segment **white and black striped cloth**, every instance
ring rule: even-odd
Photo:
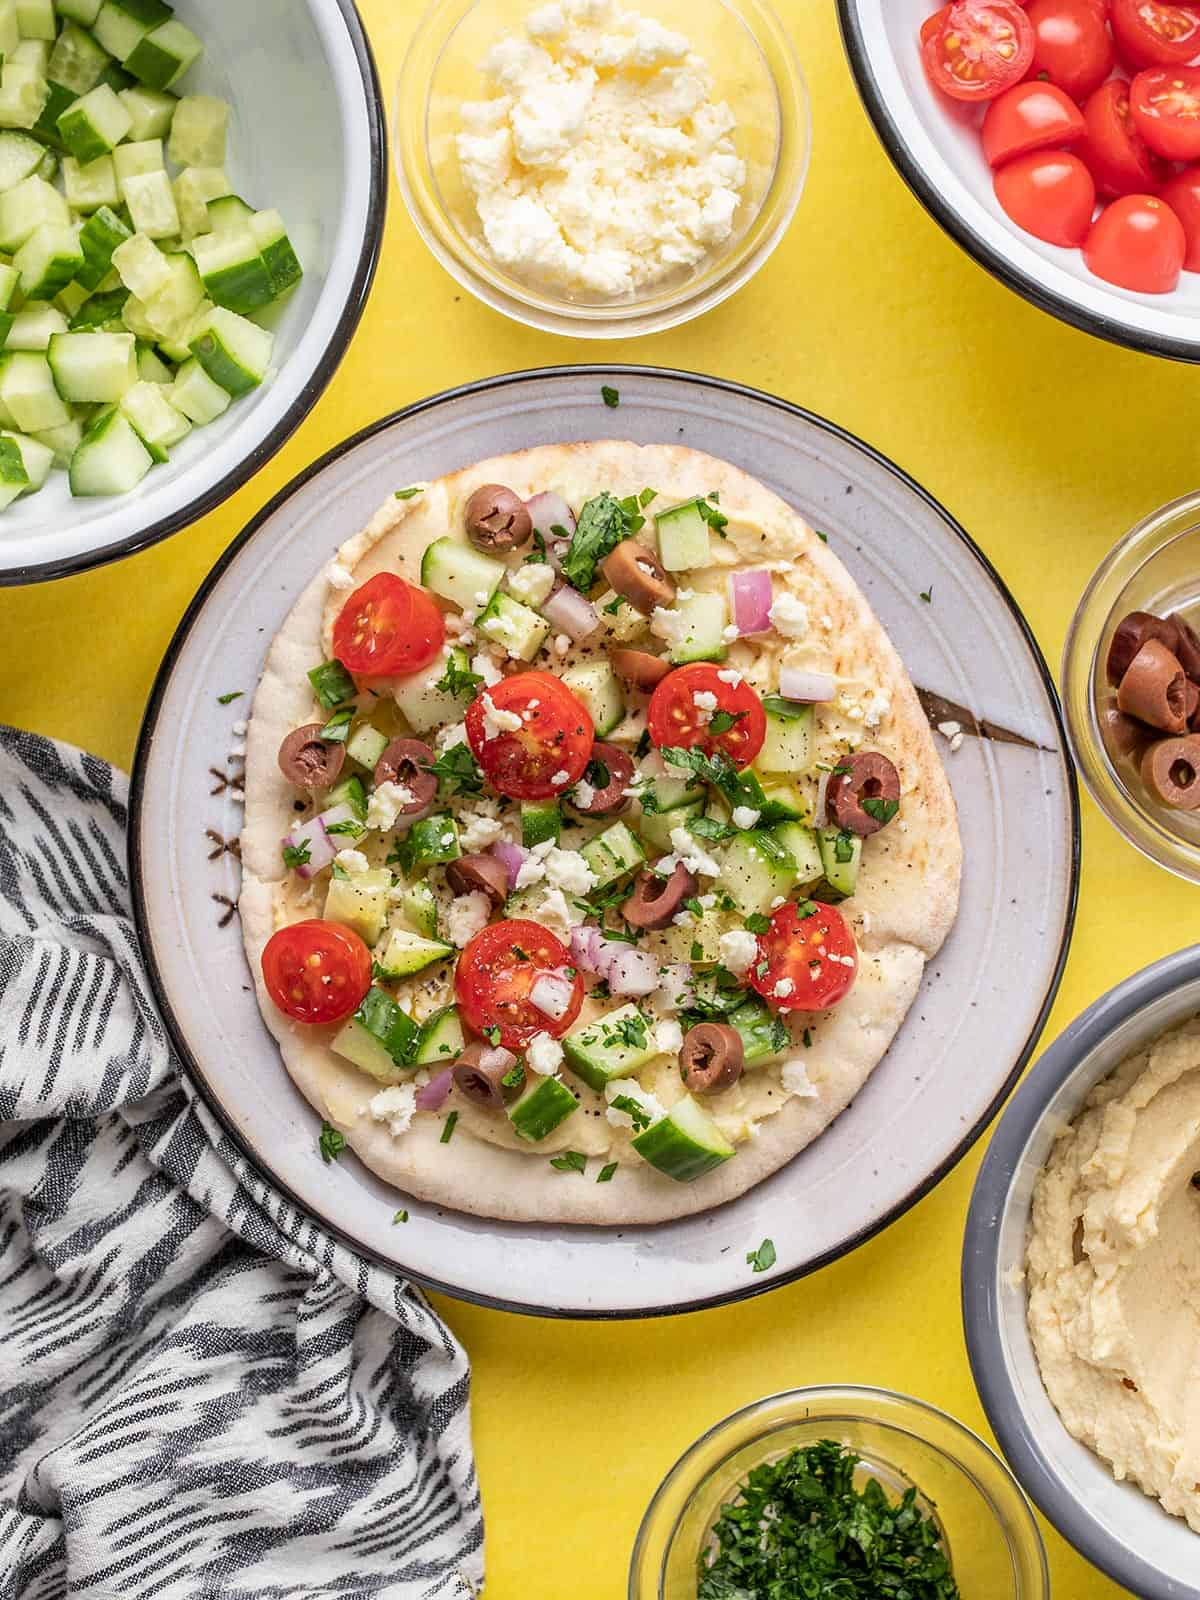
[[[453,1600],[477,1594],[482,1582],[482,1521],[469,1432],[469,1369],[464,1352],[419,1293],[326,1237],[258,1179],[182,1085],[142,976],[128,909],[125,857],[126,779],[97,759],[32,736],[0,728],[0,1595],[6,1600],[123,1596],[123,1600],[258,1600],[326,1596]]]

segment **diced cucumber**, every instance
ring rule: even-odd
[[[260,253],[253,232],[248,227],[238,232],[204,234],[193,240],[192,251],[206,291],[215,304],[245,314],[268,304],[276,297],[270,273]]]
[[[127,333],[69,332],[55,335],[50,340],[47,356],[56,386],[63,399],[76,403],[115,403],[138,382],[135,342],[133,335]]]
[[[20,451],[11,437],[0,436],[0,509],[4,509],[29,489],[29,479]]]
[[[389,742],[388,735],[366,722],[356,729],[346,743],[346,754],[352,760],[372,771],[378,762]]]
[[[69,411],[56,391],[53,376],[45,356],[37,352],[5,351],[0,357],[0,400],[12,420],[13,426],[22,433],[34,434],[48,428],[63,426],[71,420]]]
[[[154,89],[165,90],[178,81],[203,52],[203,42],[180,22],[171,19],[144,36],[130,54],[122,59],[128,70],[143,83]]]
[[[55,41],[58,27],[53,0],[16,0],[16,19],[22,40]]]
[[[274,341],[270,332],[224,308],[214,307],[192,332],[189,339],[190,349],[211,377],[232,395],[246,394],[261,383],[269,371]]]
[[[169,451],[191,431],[192,424],[168,399],[162,386],[151,382],[139,381],[121,398],[120,407],[152,454],[164,462]]]
[[[184,239],[189,240],[210,233],[209,201],[229,193],[229,182],[225,171],[220,168],[195,167],[186,169],[175,181],[174,188]],[[268,271],[273,270],[268,260]]]
[[[392,691],[396,704],[414,732],[421,733],[460,720],[467,702],[436,687],[446,675],[449,661],[454,659],[463,671],[470,666],[464,651],[452,649],[444,652],[429,668],[394,679]]]
[[[718,593],[697,592],[677,599],[674,609],[684,620],[678,643],[671,645],[669,660],[676,665],[697,661],[722,661],[727,653],[724,631],[729,619],[724,596]]]
[[[602,625],[614,641],[621,644],[630,643],[642,638],[648,633],[649,618],[629,604],[624,598],[610,590],[601,594],[594,604]]]
[[[463,541],[446,537],[434,541],[426,548],[422,560],[420,576],[421,584],[436,594],[465,609],[479,610],[488,604],[506,572],[504,564],[478,553]],[[0,197],[0,218],[4,198]]]
[[[143,301],[147,301],[170,284],[171,277],[166,258],[155,243],[143,234],[138,233],[120,244],[113,254],[112,264],[129,290]]]
[[[48,79],[48,94],[41,113],[30,134],[43,144],[43,157],[56,151],[65,152],[66,147],[58,130],[58,119],[77,98],[76,92]],[[44,146],[52,146],[54,150],[46,150]]]
[[[138,142],[154,139],[165,139],[170,132],[178,102],[175,96],[135,84],[119,91],[119,96],[131,120],[129,139]]]
[[[68,205],[76,212],[88,215],[103,206],[116,206],[121,202],[114,164],[111,156],[103,156],[83,166],[73,157],[65,158],[62,169]]]
[[[159,350],[165,359],[181,364],[192,358],[190,344],[193,330],[198,327],[213,308],[212,303],[205,298],[194,314],[185,320],[182,330],[167,334],[160,334],[157,341]]]
[[[579,1103],[569,1089],[557,1077],[538,1077],[508,1109],[508,1115],[514,1131],[518,1136],[531,1142],[537,1142],[545,1138],[569,1116],[578,1109]]]
[[[452,1005],[443,1008],[431,1015],[421,1027],[411,1058],[414,1066],[446,1065],[454,1061],[464,1051],[466,1040],[457,1008]]]
[[[753,996],[746,999],[722,1019],[726,1024],[735,1028],[742,1040],[745,1067],[753,1067],[787,1052],[791,1045],[791,1037],[786,1023],[773,1015],[763,1001]]]
[[[660,1053],[654,1041],[653,1030],[649,1019],[631,1002],[568,1032],[562,1041],[565,1059],[573,1073],[601,1094],[609,1081],[628,1077]]]
[[[128,134],[131,124],[129,115],[113,88],[101,83],[72,103],[59,118],[59,132],[70,153],[80,162],[85,164],[111,152]]]
[[[165,286],[145,303],[145,318],[150,327],[155,330],[161,342],[173,348],[182,344],[186,356],[186,341],[193,321],[206,304],[202,283],[193,258],[185,252],[173,252],[162,257],[167,275]]]
[[[815,830],[799,823],[791,822],[778,825],[771,832],[795,863],[795,882],[803,887],[818,882],[824,873],[824,864]]]
[[[330,1043],[334,1051],[383,1083],[397,1083],[410,1076],[415,1068],[410,1060],[418,1034],[418,1027],[408,1013],[382,989],[372,985],[357,1010]]]
[[[221,167],[225,164],[230,107],[226,101],[207,95],[187,95],[178,101],[173,121],[168,152],[171,160],[180,167]]]
[[[21,276],[21,292],[27,299],[50,300],[74,278],[84,261],[76,230],[70,226],[42,224],[15,254],[13,264]]]
[[[327,793],[325,803],[326,811],[343,806],[348,808],[359,822],[365,821],[368,805],[365,787],[361,778],[355,774],[343,779]],[[338,702],[322,698],[322,704],[328,709]],[[352,680],[348,680],[350,684],[350,693],[353,694]],[[338,673],[344,670],[337,666]],[[313,669],[318,672],[322,669]]]
[[[404,929],[392,928],[387,936],[381,954],[377,956],[378,964],[388,978],[398,978],[411,975],[454,954],[453,947],[440,941],[428,939]]]
[[[675,1104],[667,1114],[632,1140],[633,1149],[649,1164],[678,1182],[692,1182],[735,1156],[735,1150],[708,1114],[689,1094]]]
[[[181,234],[181,224],[170,180],[165,171],[156,170],[127,177],[121,181],[121,189],[135,229],[147,234],[152,239],[173,239]]]
[[[16,0],[0,0],[0,55],[7,57],[19,46],[20,34],[16,9]]]
[[[210,231],[219,234],[231,232],[239,232],[250,226],[255,212],[242,198],[231,192],[213,199],[208,206]]]
[[[329,881],[324,911],[324,920],[342,923],[357,933],[368,946],[374,945],[382,935],[389,911],[389,894],[393,882],[392,873],[385,868],[349,873],[344,877],[332,876]]]
[[[638,831],[643,841],[652,851],[666,853],[673,849],[670,836],[672,830],[681,827],[686,828],[689,822],[702,815],[706,809],[702,799],[664,812],[643,813],[638,820]]]
[[[645,863],[646,856],[641,844],[625,823],[616,822],[585,843],[580,852],[597,878],[596,888],[607,886]]]
[[[209,424],[221,416],[231,403],[231,395],[211,378],[196,359],[192,358],[185,362],[176,373],[168,397],[173,405],[198,426]]]
[[[595,659],[565,669],[561,674],[562,681],[584,705],[592,719],[597,737],[603,738],[623,720],[625,713],[625,703],[619,682],[610,663],[604,659]]]
[[[254,214],[250,220],[250,228],[270,276],[274,297],[278,298],[289,291],[303,276],[302,266],[287,233],[282,215],[278,210],[268,209]]]
[[[708,523],[701,512],[699,499],[657,513],[656,520],[660,562],[668,572],[710,568],[712,559],[711,544]]]
[[[501,646],[510,657],[528,662],[534,659],[551,630],[548,622],[529,607],[505,594],[495,593],[474,624],[478,632]]]
[[[19,272],[10,264],[0,264],[0,309],[7,309],[11,304],[19,286]]]
[[[449,813],[439,813],[414,822],[400,848],[401,864],[406,874],[411,876],[422,866],[445,863],[458,859],[461,853],[456,822]]]
[[[69,468],[71,460],[82,439],[83,433],[83,423],[76,417],[62,426],[40,431],[34,436],[38,442],[47,446],[53,453],[55,465],[64,469]]]
[[[11,58],[12,63],[30,68],[42,78],[46,78],[51,47],[45,40],[23,39]]]
[[[160,18],[143,17],[138,15],[132,6],[126,6],[122,0],[105,0],[93,26],[96,39],[110,55],[124,62],[158,20],[165,20],[170,14],[169,8],[163,5]]]
[[[556,800],[522,802],[520,811],[522,839],[523,846],[527,848],[552,840],[556,845],[561,837],[562,819],[561,807]]]
[[[705,786],[692,775],[684,776],[678,769],[667,766],[656,753],[646,764],[643,769],[650,777],[649,791],[653,799],[653,809],[664,812],[705,799]]]
[[[827,886],[830,893],[827,898],[846,898],[855,894],[861,863],[863,841],[861,837],[836,827],[822,827],[816,832]]]
[[[126,292],[126,297],[121,309],[121,320],[123,329],[142,341],[149,342],[157,341],[160,337],[155,327],[147,320],[145,304],[136,296]]]
[[[95,22],[104,0],[55,0],[55,9],[60,15],[89,29]]]
[[[728,923],[719,916],[708,914],[697,919],[688,919],[677,925],[673,923],[659,935],[663,942],[664,957],[672,961],[689,962],[694,966],[716,963],[720,958],[719,940],[722,933],[728,930]]]
[[[172,370],[149,345],[139,344],[137,348],[137,359],[139,380],[169,387],[174,382],[174,374]]]
[[[15,315],[6,343],[6,349],[46,351],[51,337],[55,334],[67,331],[67,320],[63,313],[54,306],[43,302],[27,302],[21,311]]]
[[[93,35],[69,21],[59,35],[51,55],[47,74],[49,81],[78,96],[89,92],[101,81],[101,75],[112,58]]]
[[[76,282],[89,293],[98,290],[110,272],[113,252],[121,242],[131,237],[131,231],[111,207],[103,206],[84,223],[80,233],[80,244],[84,257],[84,267],[76,274]],[[0,195],[0,232],[3,228],[3,205],[4,197]]]
[[[58,294],[54,303],[57,309],[61,310],[66,317],[73,318],[79,313],[92,297],[80,286],[77,279]],[[124,294],[122,289],[117,293]]]
[[[71,493],[77,497],[101,496],[129,493],[153,467],[153,458],[127,419],[115,406],[100,413],[90,424],[71,462],[70,473]],[[110,337],[101,335],[68,337]]]
[[[127,179],[166,170],[163,140],[155,138],[125,143],[112,153],[119,184],[123,187]]]
[[[400,904],[401,913],[415,931],[424,937],[434,939],[438,937],[438,911],[436,898],[427,880],[420,879],[404,886]]]
[[[773,835],[763,830],[751,830],[736,835],[725,850],[721,881],[744,916],[769,914],[775,901],[785,897],[796,881],[796,864],[791,855]]]
[[[37,171],[44,154],[44,147],[30,135],[17,130],[6,130],[0,133],[0,192],[10,190]]]
[[[766,737],[754,764],[765,773],[804,774],[811,770],[815,756],[815,714],[813,706],[770,696],[763,701],[766,718]]]
[[[0,72],[0,128],[32,129],[39,120],[49,96],[49,86],[46,78],[34,67],[15,62],[6,62]]]
[[[813,820],[813,799],[811,794],[793,782],[767,778],[762,783],[764,801],[762,811],[765,824],[786,821],[798,821],[810,826]]]
[[[0,249],[12,253],[19,249],[39,227],[45,224],[65,227],[70,221],[69,209],[63,197],[53,186],[35,174],[0,195]]]

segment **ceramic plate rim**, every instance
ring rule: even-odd
[[[824,432],[865,455],[922,500],[965,546],[1010,612],[1041,681],[1059,739],[1070,819],[1069,874],[1062,934],[1042,1002],[1012,1068],[985,1109],[941,1162],[880,1217],[818,1255],[762,1284],[754,1282],[686,1302],[623,1309],[536,1305],[463,1289],[402,1267],[404,1274],[424,1289],[488,1308],[555,1319],[613,1321],[680,1315],[737,1303],[797,1281],[853,1252],[906,1214],[956,1167],[994,1120],[1036,1050],[1058,992],[1073,936],[1078,900],[1081,844],[1078,780],[1070,755],[1057,691],[1048,664],[1014,596],[981,548],[938,500],[884,454],[835,423],[803,407],[752,386],[659,365],[591,363],[517,370],[444,390],[380,418],[326,452],[280,490],[220,555],[185,611],[154,677],[135,751],[129,800],[129,862],[134,921],[153,997],[183,1069],[202,1100],[258,1176],[323,1229],[360,1254],[394,1272],[398,1264],[379,1255],[331,1219],[318,1215],[275,1175],[234,1125],[186,1044],[168,998],[150,935],[143,879],[141,820],[147,771],[160,709],[176,664],[211,593],[242,549],[294,494],[343,457],[378,434],[438,406],[536,379],[571,377],[668,379],[755,400]]]
[[[282,448],[324,393],[346,353],[366,306],[381,256],[387,210],[388,186],[387,120],[378,69],[355,0],[334,0],[343,20],[362,79],[370,131],[368,205],[368,225],[346,303],[336,324],[329,344],[303,387],[271,432],[262,438],[247,456],[204,493],[138,531],[99,548],[56,559],[0,571],[0,588],[18,587],[70,577],[131,557],[178,533],[218,507],[248,483]]]

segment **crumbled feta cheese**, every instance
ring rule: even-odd
[[[577,806],[586,811],[592,803],[595,797],[596,791],[595,787],[584,779],[580,779],[575,786],[572,798]]]
[[[695,836],[690,833],[686,827],[681,826],[670,830],[670,841],[677,858],[691,871],[699,875],[719,877],[721,873],[720,863],[704,851]]]
[[[956,753],[961,748],[964,738],[964,734],[960,731],[950,740],[950,749],[952,753]]]
[[[570,778],[569,772],[564,769],[561,769],[552,775],[550,781],[553,786],[559,787],[564,786],[569,782]]]
[[[536,919],[540,922],[563,930],[567,930],[582,923],[585,919],[585,913],[568,900],[560,888],[548,889],[541,899],[536,909]]]
[[[598,878],[579,851],[552,847],[545,856],[545,877],[550,886],[575,895],[586,895],[596,884]]]
[[[410,1128],[416,1109],[416,1086],[409,1083],[392,1086],[375,1095],[371,1100],[368,1108],[372,1118],[387,1125],[393,1137],[400,1137]]]
[[[338,851],[334,863],[348,873],[353,874],[367,872],[370,868],[368,859],[362,852],[347,848]]]
[[[489,689],[502,680],[504,675],[494,655],[490,651],[480,650],[473,658],[471,662],[471,670],[483,680],[485,688]]]
[[[724,628],[722,636],[725,643],[730,643],[737,641],[741,636],[741,631],[736,623],[731,623]]]
[[[793,980],[786,978],[781,978],[774,986],[773,993],[776,998],[784,999],[790,996],[793,992],[795,986]]]
[[[233,724],[232,732],[235,737],[242,738],[248,733],[248,723],[244,720],[239,720]]]
[[[953,739],[961,730],[961,724],[956,721],[945,721],[937,724],[937,731],[945,738],[949,741]]]
[[[445,614],[444,623],[447,635],[451,638],[463,643],[471,642],[473,635],[470,624],[474,619],[474,612],[469,617],[465,611],[461,614],[455,613]]]
[[[884,717],[891,713],[891,698],[881,689],[870,689],[864,698],[863,707],[863,715],[864,725],[871,729],[877,728]]]
[[[666,1018],[658,1021],[655,1025],[653,1035],[655,1046],[660,1053],[669,1055],[677,1053],[682,1046],[683,1036],[681,1024],[673,1018]]]
[[[788,1095],[800,1098],[816,1098],[818,1093],[809,1076],[806,1064],[802,1059],[794,1058],[783,1063],[780,1070],[781,1085]]]
[[[446,929],[449,940],[460,950],[486,925],[490,918],[491,904],[487,894],[477,890],[453,899],[446,913]]]
[[[352,572],[338,562],[334,561],[329,566],[327,570],[327,581],[332,588],[343,591],[354,589],[356,581]]]
[[[507,732],[515,731],[521,727],[521,716],[517,713],[496,707],[489,694],[485,691],[481,697],[483,709],[483,736],[485,740],[492,740]]]
[[[718,707],[718,701],[715,693],[711,691],[694,691],[692,697],[693,703],[698,714],[696,720],[700,725],[705,726],[710,722]]]
[[[737,687],[744,681],[745,675],[739,670],[735,668],[726,668],[718,671],[718,680],[733,687]]]
[[[398,817],[414,800],[413,792],[404,786],[391,780],[385,780],[376,787],[369,799],[365,826],[371,829],[387,831],[394,827]]]
[[[746,806],[738,806],[733,809],[731,817],[734,826],[741,830],[753,829],[762,814],[759,810]]]
[[[769,620],[777,632],[786,638],[800,640],[807,636],[809,629],[809,611],[807,606],[790,592],[784,591],[775,597],[769,612]]]
[[[744,976],[756,959],[758,946],[756,935],[745,929],[735,929],[720,936],[719,947],[721,962],[730,972],[739,977]]]
[[[494,814],[494,810],[464,810],[459,817],[460,844],[464,852],[472,854],[486,850],[504,834],[504,823]]]
[[[508,579],[508,591],[515,599],[532,607],[539,607],[549,595],[554,585],[556,575],[552,566],[547,563],[527,562],[509,571]]]
[[[435,743],[439,752],[443,752],[460,744],[465,743],[467,738],[465,723],[460,723],[447,725],[437,730],[435,737]]]
[[[606,1113],[608,1122],[615,1127],[633,1129],[633,1119],[629,1112],[613,1107],[612,1103],[615,1099],[627,1097],[637,1102],[653,1124],[666,1115],[666,1109],[651,1092],[647,1090],[634,1078],[610,1080],[606,1085],[604,1092],[609,1105]]]
[[[557,634],[552,641],[552,649],[555,655],[560,657],[564,656],[569,652],[572,642],[569,636],[564,634]]]
[[[557,1074],[565,1055],[561,1043],[546,1032],[542,1031],[533,1035],[526,1049],[525,1059],[528,1066],[533,1072],[542,1076],[552,1076]]]
[[[650,621],[650,632],[673,648],[680,646],[688,635],[688,620],[684,614],[672,608],[656,607],[652,613]]]

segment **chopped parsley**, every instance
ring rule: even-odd
[[[606,1183],[611,1182],[620,1163],[615,1162],[611,1162],[603,1166],[595,1181],[598,1183]]]
[[[621,595],[616,595],[613,600],[605,605],[602,609],[605,615],[614,616],[618,614],[623,603]]]
[[[605,406],[609,408],[615,408],[619,406],[620,402],[619,391],[614,387],[607,385],[601,385],[601,393]]]
[[[723,710],[719,710],[712,715],[707,729],[711,735],[718,736],[728,732],[741,720],[747,716],[746,712],[731,713]]]
[[[468,669],[463,669],[459,664],[458,652],[452,651],[448,656],[445,674],[434,684],[436,689],[455,698],[473,698],[475,690],[483,681],[482,675]]]
[[[440,1143],[448,1144],[452,1138],[459,1116],[458,1111],[451,1111],[446,1118],[440,1137]]]
[[[652,1118],[646,1111],[642,1103],[629,1095],[620,1095],[615,1097],[611,1103],[613,1109],[623,1112],[630,1116],[635,1133],[642,1131],[651,1125]]]
[[[920,592],[919,598],[927,604],[932,604],[932,598],[933,584],[925,591]]]
[[[767,932],[771,926],[770,919],[762,913],[752,913],[745,918],[745,926],[747,930],[756,934],[761,934]]]
[[[329,1164],[338,1158],[346,1146],[346,1141],[341,1132],[327,1122],[322,1122],[318,1145],[323,1162]]]
[[[896,800],[887,800],[880,796],[866,796],[862,802],[862,808],[869,816],[884,825],[888,823],[897,815],[900,803]]]
[[[855,837],[848,829],[841,829],[834,840],[834,849],[835,861],[839,863],[847,863],[853,860]]]
[[[327,710],[331,710],[355,698],[356,690],[353,679],[339,661],[331,659],[310,670],[307,675],[320,705]]]
[[[320,730],[319,738],[327,742],[344,743],[348,740],[350,728],[355,713],[353,708],[349,707],[336,712]]]
[[[409,1222],[409,1214],[407,1209],[402,1209],[395,1213],[392,1220],[394,1225]]]
[[[707,840],[720,842],[734,836],[738,830],[730,824],[723,822],[716,818],[705,816],[697,816],[688,820],[686,827],[693,835]]]
[[[722,538],[726,537],[725,530],[728,524],[728,519],[720,510],[717,504],[719,497],[717,493],[713,492],[705,499],[701,499],[696,502],[697,508],[707,525]]]
[[[283,845],[282,850],[282,858],[284,866],[290,869],[294,869],[309,863],[311,859],[311,849],[309,841],[305,840],[300,846]]]
[[[352,819],[346,819],[331,825],[326,825],[325,832],[330,836],[345,836],[354,839],[359,839],[366,830],[364,824]]]
[[[525,1068],[519,1060],[501,1078],[502,1087],[513,1089],[519,1089],[523,1087],[526,1076]]]
[[[543,562],[546,554],[546,546],[543,534],[535,528],[532,533],[532,550],[524,559],[524,564]]]
[[[411,486],[395,492],[395,498],[402,500],[407,500],[412,498],[421,492],[420,486]]]
[[[483,774],[468,744],[460,742],[444,750],[433,763],[422,763],[422,769],[431,773],[438,779],[439,790],[444,789],[448,795],[483,792]]]
[[[497,1024],[484,1028],[483,1033],[493,1047],[499,1047],[501,1039],[501,1029]]]
[[[587,593],[594,581],[597,566],[623,539],[636,532],[645,522],[638,512],[636,498],[620,502],[607,490],[598,495],[585,502],[580,511],[575,531],[562,563],[562,573],[565,579],[580,592]]]
[[[640,937],[640,931],[610,929],[606,927],[601,930],[602,938],[611,942],[619,942],[633,945],[637,943]]]
[[[771,716],[779,720],[794,720],[808,715],[811,709],[809,705],[776,695],[767,695],[762,698],[763,709]]]
[[[217,703],[223,706],[227,705],[238,699],[243,697],[244,691],[233,691],[222,694],[217,697]]]
[[[605,912],[622,904],[633,892],[633,881],[615,884],[596,890],[589,898],[573,900],[573,904],[587,916],[597,916],[602,918]]]
[[[331,876],[336,879],[348,880],[350,876],[349,872],[335,860],[331,865]]]
[[[776,1251],[773,1241],[769,1238],[765,1238],[757,1249],[747,1254],[746,1261],[752,1266],[754,1273],[760,1273],[770,1269],[775,1263],[777,1258]]]
[[[826,544],[828,543],[828,535],[819,530],[814,530],[816,537],[822,542]]]
[[[586,782],[596,789],[601,790],[607,789],[611,781],[611,772],[606,763],[598,757],[593,757],[589,761],[584,774]]]
[[[586,1171],[587,1157],[584,1153],[572,1150],[568,1150],[558,1157],[551,1159],[550,1164],[555,1170],[562,1172],[574,1172],[582,1174]]]
[[[699,962],[703,960],[704,956],[704,946],[698,941],[693,941],[691,945],[690,954],[690,959],[694,962]]]

